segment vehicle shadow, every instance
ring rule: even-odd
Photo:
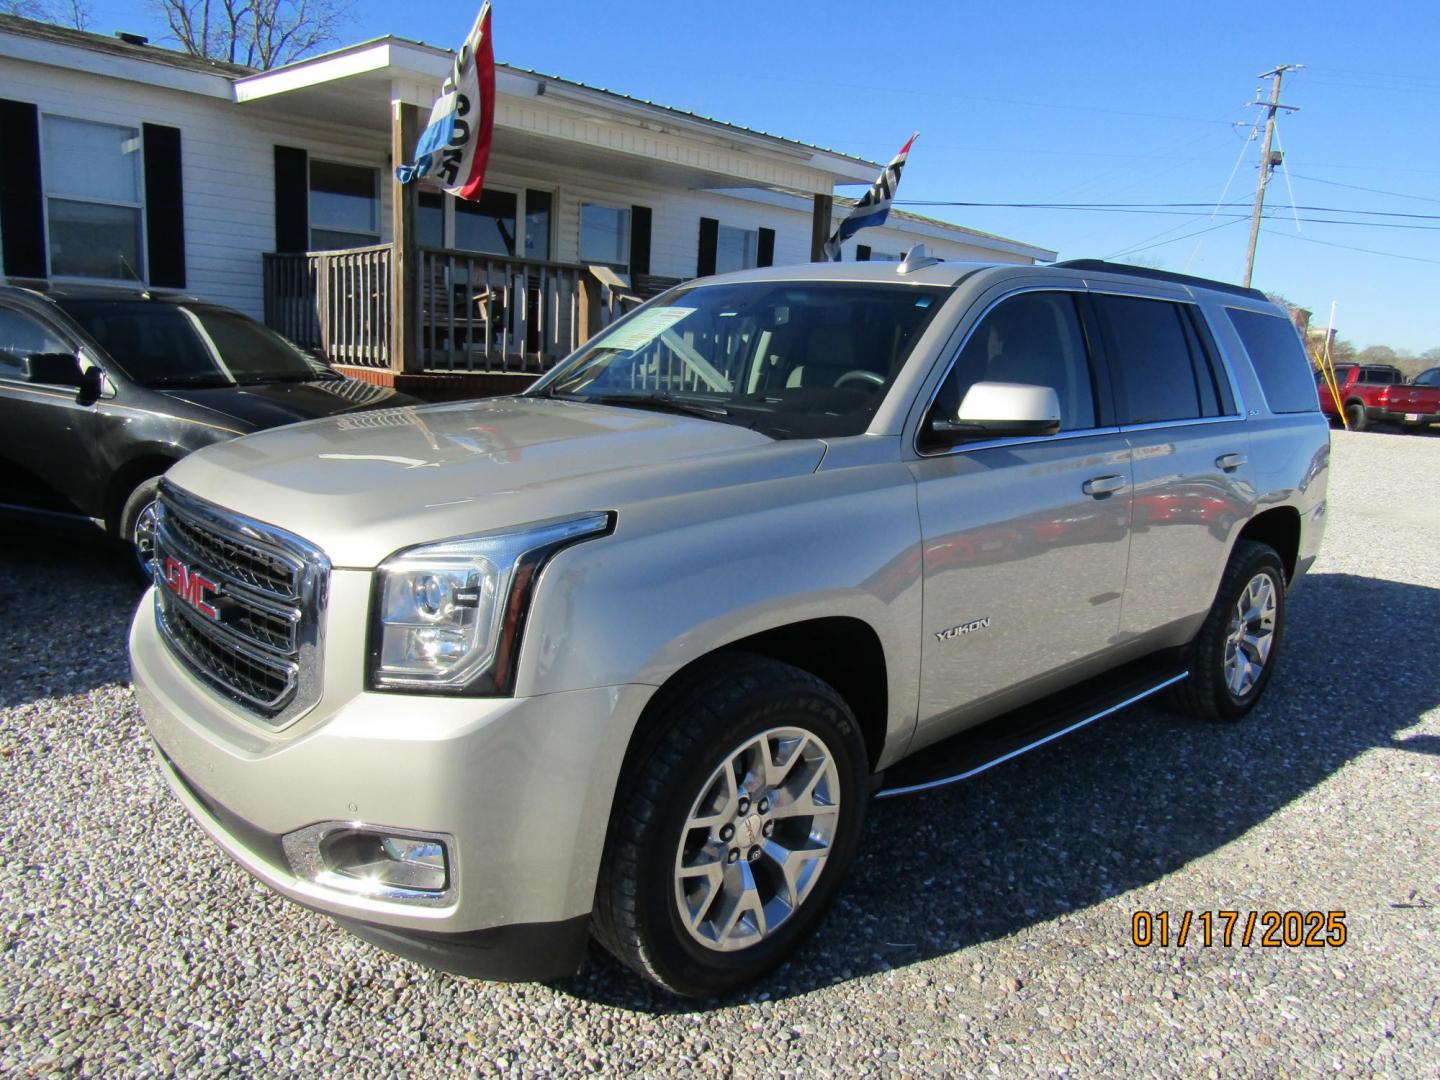
[[[801,995],[824,986],[950,954],[1091,906],[1153,881],[1234,840],[1319,784],[1364,751],[1380,747],[1440,756],[1440,735],[1402,733],[1440,703],[1440,686],[1430,674],[1440,649],[1440,589],[1340,574],[1310,575],[1291,598],[1286,647],[1265,700],[1247,720],[1235,725],[1207,724],[1171,715],[1155,707],[1138,706],[953,788],[872,804],[864,846],[835,910],[794,959],[752,989],[722,1000],[684,1003],[652,989],[596,948],[585,970],[556,988],[583,999],[648,1013],[700,1012],[741,1002]],[[1387,678],[1376,679],[1375,659],[1383,658]]]
[[[0,709],[37,700],[85,692],[129,679],[125,642],[129,624],[144,587],[130,566],[128,552],[101,537],[24,533],[0,530]]]

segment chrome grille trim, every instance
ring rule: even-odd
[[[155,611],[162,638],[178,660],[204,682],[271,727],[276,729],[296,720],[318,702],[321,691],[323,639],[322,624],[328,593],[330,562],[319,549],[291,533],[211,504],[162,481],[157,512],[156,545],[152,573],[156,586]],[[167,560],[173,558],[219,587],[207,594],[224,611],[221,620],[206,616],[167,587]]]

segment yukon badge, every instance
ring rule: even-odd
[[[944,641],[978,631],[988,629],[991,624],[991,617],[987,616],[942,631],[936,632],[935,636],[938,641]]]

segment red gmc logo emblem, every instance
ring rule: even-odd
[[[169,590],[201,614],[212,620],[218,620],[220,616],[218,609],[206,600],[206,595],[218,592],[219,586],[196,571],[172,557],[167,557],[165,563],[165,583]]]

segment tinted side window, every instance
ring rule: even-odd
[[[1292,323],[1284,317],[1237,309],[1228,309],[1227,313],[1239,336],[1252,363],[1271,411],[1275,413],[1295,413],[1313,411],[1318,408],[1314,377],[1310,373],[1310,364]]]
[[[22,361],[32,355],[42,353],[73,353],[72,347],[38,321],[16,311],[0,308],[0,376],[19,377]]]
[[[1165,301],[1104,295],[1093,297],[1105,332],[1112,368],[1117,371],[1122,423],[1133,424],[1202,418],[1208,412],[1202,404],[1201,375],[1191,348],[1185,313],[1175,304]],[[1206,403],[1213,400],[1213,382],[1204,396]],[[1208,369],[1203,373],[1206,381],[1212,379]]]
[[[1417,377],[1415,381],[1417,385],[1432,387],[1440,387],[1440,368],[1434,368],[1426,371]]]
[[[1061,404],[1061,431],[1083,430],[1097,427],[1095,397],[1091,367],[1073,295],[1059,292],[1030,292],[1006,299],[990,311],[972,332],[938,394],[935,414],[953,418],[969,388],[980,381],[1020,383],[1053,387]]]

